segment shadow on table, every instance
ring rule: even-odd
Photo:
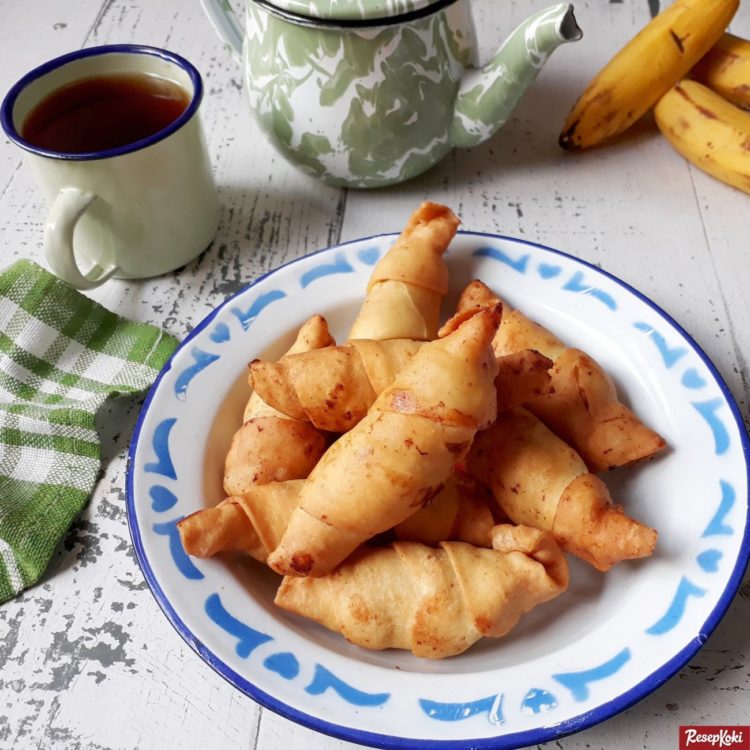
[[[644,117],[623,134],[604,146],[580,153],[566,152],[557,143],[566,114],[580,93],[577,85],[570,81],[556,79],[551,76],[539,80],[524,96],[508,122],[490,140],[471,149],[455,149],[440,163],[419,177],[387,190],[410,193],[423,191],[429,193],[438,185],[453,188],[502,179],[509,180],[528,175],[529,170],[551,171],[560,168],[573,168],[582,159],[622,158],[622,152],[638,151],[644,143],[659,135],[650,113]]]

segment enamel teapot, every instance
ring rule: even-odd
[[[242,57],[246,87],[256,121],[282,155],[303,171],[333,185],[361,188],[381,187],[415,177],[442,159],[454,147],[468,148],[487,140],[504,124],[527,87],[533,82],[551,52],[561,44],[582,37],[570,4],[557,4],[528,17],[506,40],[493,59],[481,68],[476,67],[476,41],[469,0],[245,0],[245,32],[224,0],[201,0],[204,9],[221,37]]]

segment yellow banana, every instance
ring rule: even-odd
[[[719,39],[737,9],[739,0],[677,0],[642,29],[598,74],[583,93],[566,119],[559,141],[562,148],[576,150],[591,147],[622,132],[635,122],[672,86],[684,77],[690,69]]]
[[[654,110],[655,118],[659,129],[677,151],[696,166],[726,183],[750,194],[750,114],[729,103],[718,94],[698,82],[686,80],[676,85],[659,100]]]
[[[696,80],[707,85],[726,99],[740,107],[750,108],[750,42],[725,32],[716,44],[694,68],[691,75]]]

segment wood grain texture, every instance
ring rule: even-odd
[[[466,229],[504,233],[551,245],[606,268],[644,292],[682,323],[715,362],[747,417],[750,395],[747,366],[750,349],[750,262],[748,197],[699,173],[673,152],[647,119],[617,145],[583,154],[564,154],[556,145],[559,126],[578,93],[618,45],[649,19],[654,3],[638,0],[604,3],[588,0],[575,6],[585,39],[558,51],[506,126],[489,144],[454,154],[428,173],[404,185],[369,193],[328,188],[298,173],[270,150],[247,113],[239,68],[213,34],[197,2],[130,0],[74,0],[54,4],[40,0],[0,0],[0,94],[31,67],[68,50],[111,42],[135,42],[165,46],[188,57],[203,73],[207,92],[202,113],[222,205],[220,233],[207,251],[182,271],[145,282],[113,281],[90,295],[125,316],[158,324],[181,338],[226,296],[282,263],[338,241],[400,228],[415,204],[425,198],[446,202],[458,212]],[[0,747],[147,750],[159,748],[217,748],[339,750],[353,745],[311,732],[265,710],[235,690],[204,664],[173,630],[155,602],[134,559],[124,512],[125,454],[140,403],[121,401],[111,404],[99,419],[105,462],[93,499],[60,547],[43,583],[0,608]],[[750,585],[748,578],[713,636],[690,664],[644,701],[603,724],[538,748],[629,750],[675,748],[680,723],[746,723],[750,712],[750,670],[747,665]],[[45,208],[15,146],[0,142],[0,258],[4,265],[19,257],[40,259]],[[513,25],[545,2],[476,0],[475,8],[482,52],[488,54]],[[731,29],[750,37],[750,6],[745,6]]]

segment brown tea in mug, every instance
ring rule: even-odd
[[[28,115],[22,129],[22,136],[34,146],[69,154],[96,152],[122,147],[153,135],[168,126],[184,112],[190,101],[187,92],[174,82],[142,73],[104,75],[82,79],[63,86],[44,98]]]

